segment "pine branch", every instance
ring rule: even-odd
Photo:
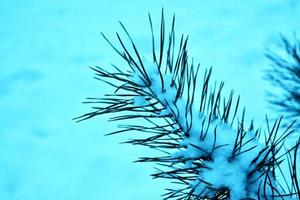
[[[94,111],[74,119],[78,121],[86,120],[102,114],[113,114],[109,121],[133,121],[132,124],[119,126],[121,129],[108,134],[118,134],[126,132],[141,132],[143,137],[130,140],[124,143],[146,146],[162,152],[163,156],[153,157],[142,157],[136,162],[155,162],[159,167],[152,177],[170,179],[179,189],[170,189],[163,195],[163,199],[270,199],[290,197],[299,194],[298,182],[295,178],[296,170],[296,164],[291,164],[291,179],[293,184],[288,193],[284,193],[276,179],[276,171],[282,171],[280,167],[287,153],[280,155],[285,139],[294,132],[290,125],[284,132],[280,132],[282,118],[274,122],[273,126],[270,126],[268,118],[266,118],[268,129],[265,135],[265,143],[259,141],[260,130],[254,128],[253,122],[248,130],[244,126],[245,108],[236,128],[234,124],[239,108],[240,97],[234,104],[233,90],[226,99],[222,96],[223,82],[217,87],[211,87],[210,81],[212,69],[205,70],[202,84],[198,83],[200,66],[189,62],[187,48],[188,37],[181,36],[178,50],[175,44],[175,15],[172,21],[168,40],[166,39],[164,14],[162,10],[160,29],[159,48],[157,52],[154,35],[152,21],[149,14],[149,20],[152,39],[152,61],[148,61],[145,57],[141,56],[136,45],[124,25],[120,23],[130,42],[130,46],[126,46],[123,38],[116,34],[121,49],[116,47],[102,34],[112,48],[122,57],[129,67],[129,71],[113,66],[113,69],[106,70],[100,66],[91,68],[96,74],[95,78],[107,84],[113,88],[114,92],[101,98],[90,98],[84,103],[101,105],[93,107]],[[291,159],[291,163],[295,163],[296,155]]]
[[[266,79],[270,81],[281,89],[282,94],[278,95],[279,94],[268,93],[269,97],[269,102],[274,105],[274,107],[280,111],[285,113],[287,119],[292,120],[298,119],[300,115],[300,41],[296,39],[293,41],[288,40],[285,36],[281,36],[283,54],[277,53],[274,51],[269,50],[266,55],[270,60],[273,64],[271,68],[267,70],[267,74]],[[300,128],[300,123],[298,121],[295,127]]]

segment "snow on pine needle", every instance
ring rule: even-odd
[[[170,179],[174,186],[170,186],[162,197],[166,199],[230,199],[234,200],[245,199],[288,199],[299,196],[298,181],[296,171],[295,157],[292,152],[297,150],[299,145],[282,153],[285,139],[293,133],[292,124],[285,130],[280,131],[282,117],[271,124],[266,117],[267,130],[263,131],[254,128],[253,123],[248,129],[244,125],[244,109],[241,116],[237,117],[239,106],[239,97],[234,99],[232,91],[226,99],[221,93],[224,83],[210,85],[212,68],[204,70],[203,79],[199,78],[200,66],[189,61],[187,49],[188,37],[181,35],[179,45],[175,45],[175,15],[171,24],[170,32],[166,37],[164,15],[162,11],[159,41],[157,45],[154,35],[152,21],[149,14],[149,19],[152,38],[152,59],[147,59],[141,55],[131,37],[123,24],[121,25],[130,42],[129,46],[125,44],[124,39],[117,33],[117,38],[120,48],[112,44],[104,34],[103,37],[124,60],[128,66],[127,69],[116,67],[106,69],[102,67],[92,67],[96,74],[97,79],[115,88],[113,92],[100,98],[89,98],[86,103],[99,104],[103,106],[93,107],[94,111],[75,118],[80,121],[104,114],[113,114],[110,121],[126,121],[126,124],[122,124],[120,129],[108,135],[126,132],[141,132],[143,137],[130,140],[126,143],[145,146],[162,152],[161,156],[139,158],[138,162],[153,162],[158,164],[157,172],[151,176],[158,178]],[[277,181],[277,175],[281,170],[281,164],[287,156],[290,164],[290,184],[286,188]],[[143,120],[145,123],[137,123],[136,119]]]

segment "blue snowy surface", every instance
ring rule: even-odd
[[[107,66],[111,63],[120,63],[120,59],[100,36],[101,31],[116,42],[114,33],[121,30],[118,20],[123,22],[135,40],[141,52],[146,54],[150,53],[151,38],[147,15],[149,11],[158,31],[161,8],[165,9],[166,23],[171,22],[172,14],[176,13],[176,32],[190,35],[189,44],[190,56],[204,68],[212,66],[215,79],[225,81],[226,90],[234,89],[236,93],[241,95],[241,104],[245,106],[248,120],[254,119],[257,125],[263,124],[265,113],[275,117],[280,114],[268,108],[264,92],[271,89],[269,83],[263,80],[264,71],[270,64],[264,55],[266,47],[276,47],[280,33],[290,36],[295,31],[300,32],[300,2],[295,0],[283,0],[263,1],[259,0],[239,1],[230,0],[226,1],[146,1],[94,0],[38,1],[34,0],[22,1],[14,0],[0,3],[0,178],[0,200],[55,200],[141,199],[148,200],[159,199],[168,183],[158,180],[154,180],[148,175],[154,172],[153,165],[137,164],[132,163],[137,157],[152,154],[151,150],[118,144],[131,136],[103,137],[105,133],[115,130],[116,124],[108,123],[105,116],[77,124],[71,119],[90,110],[88,107],[79,103],[86,97],[101,96],[110,90],[91,78],[92,73],[88,66]]]

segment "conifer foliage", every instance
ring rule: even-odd
[[[284,113],[288,119],[299,119],[300,115],[300,41],[295,38],[295,40],[291,41],[285,37],[281,36],[283,54],[270,51],[267,53],[267,57],[273,62],[272,68],[267,71],[267,79],[269,80],[281,89],[281,93],[279,94],[269,93],[269,97],[270,103],[274,105],[278,109]],[[298,129],[300,127],[300,122],[298,121],[296,125]]]
[[[247,199],[285,199],[299,196],[299,189],[296,166],[297,150],[298,145],[287,151],[283,151],[285,139],[293,133],[292,124],[283,130],[281,128],[282,117],[271,124],[266,117],[267,130],[263,131],[254,128],[253,124],[247,129],[244,124],[245,111],[238,118],[239,102],[239,97],[234,98],[232,91],[225,99],[222,94],[223,82],[216,84],[210,84],[212,69],[202,70],[199,65],[195,65],[188,57],[187,47],[188,37],[182,35],[177,46],[175,34],[175,15],[172,21],[169,34],[166,34],[166,28],[163,11],[162,11],[158,44],[155,36],[152,21],[149,14],[149,18],[151,34],[152,58],[148,59],[140,54],[133,40],[123,24],[121,25],[130,44],[126,45],[125,40],[117,32],[118,48],[103,34],[104,38],[123,60],[127,66],[118,67],[113,65],[112,68],[92,67],[97,79],[113,87],[113,92],[99,98],[88,98],[86,103],[100,105],[93,107],[93,111],[75,119],[79,121],[90,119],[99,115],[112,114],[111,121],[122,121],[121,129],[107,135],[128,132],[140,132],[141,137],[126,142],[133,144],[145,146],[162,152],[160,157],[143,157],[138,159],[139,162],[152,162],[158,164],[157,171],[151,175],[155,178],[169,179],[172,183],[163,195],[163,199],[230,199],[234,200]],[[289,161],[290,173],[286,188],[277,181],[277,176],[281,171],[281,164],[285,159]],[[144,121],[136,124],[136,119]]]

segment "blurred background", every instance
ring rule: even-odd
[[[241,96],[241,105],[246,107],[246,120],[253,120],[260,127],[264,122],[265,114],[275,117],[281,115],[268,107],[265,92],[273,89],[263,77],[265,69],[271,64],[265,56],[266,48],[277,48],[280,33],[291,37],[293,31],[300,30],[300,1],[294,0],[203,1],[196,0],[182,1],[166,0],[162,1],[114,0],[53,0],[49,1],[27,0],[28,1],[14,0],[0,2],[0,145],[0,200],[58,200],[141,199],[148,200],[159,199],[169,182],[158,180],[152,180],[149,174],[155,172],[154,165],[132,163],[140,156],[151,155],[152,151],[142,148],[119,144],[131,135],[119,135],[105,138],[104,134],[116,129],[116,123],[107,123],[107,116],[100,117],[77,124],[71,119],[91,110],[89,106],[80,104],[87,97],[100,97],[111,90],[93,78],[93,73],[88,66],[108,66],[112,63],[122,65],[119,57],[101,36],[100,32],[106,34],[111,41],[116,43],[115,31],[122,31],[118,21],[121,20],[128,29],[142,54],[151,54],[151,35],[147,16],[149,11],[158,34],[161,9],[164,8],[166,23],[171,24],[172,16],[176,13],[176,28],[177,36],[182,33],[189,35],[189,53],[196,63],[200,62],[203,69],[213,66],[213,75],[216,80],[225,82],[225,91],[232,89]]]

